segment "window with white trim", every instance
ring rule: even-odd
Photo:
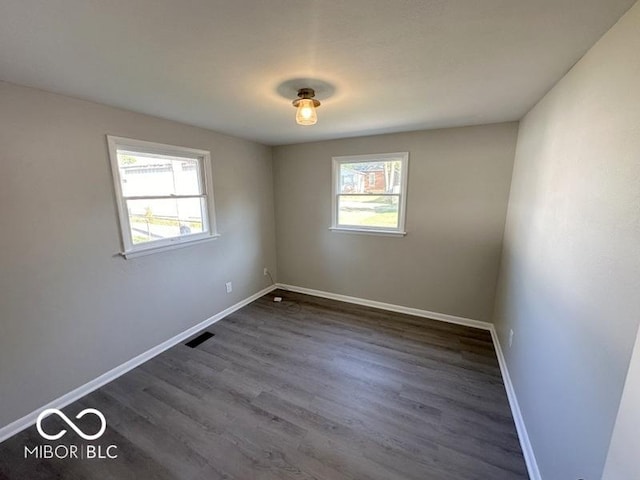
[[[405,220],[408,166],[408,152],[333,157],[332,202],[332,230],[399,235],[405,235]]]
[[[210,153],[207,151],[112,136],[107,136],[119,217],[124,257],[130,257],[160,251],[216,238],[212,185],[210,175]]]

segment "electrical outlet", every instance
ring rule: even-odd
[[[509,347],[511,348],[513,341],[514,333],[513,329],[510,329],[509,338]]]
[[[264,267],[263,271],[263,275],[266,276],[270,273],[269,272],[267,268],[268,267]]]
[[[231,293],[233,289],[232,284],[232,282],[226,282],[226,291],[227,293]]]

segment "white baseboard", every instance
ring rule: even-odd
[[[407,314],[481,329],[488,330],[491,334],[510,406],[529,475],[531,480],[542,480],[533,450],[521,412],[498,337],[495,328],[492,323],[413,308],[380,302],[317,290],[285,284],[278,283],[277,287],[283,290],[366,306],[377,308],[384,310]]]
[[[173,337],[99,376],[89,382],[54,400],[49,403],[0,429],[0,443],[36,423],[38,414],[45,409],[52,408],[60,409],[81,398],[163,352],[229,315],[273,290],[277,287],[272,285],[237,303]]]
[[[285,284],[278,283],[277,287],[284,290],[355,304],[406,314],[414,316],[432,319],[465,326],[487,330],[491,330],[492,323],[446,314],[381,302],[312,289]]]
[[[529,438],[525,423],[522,415],[514,388],[511,380],[506,362],[497,333],[494,325],[491,325],[491,334],[496,352],[507,395],[517,431],[521,447],[526,464],[529,476],[531,480],[542,480],[535,455],[531,444]]]

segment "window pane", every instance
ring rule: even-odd
[[[361,194],[399,194],[401,186],[401,161],[392,160],[390,161],[380,161],[349,163],[341,163],[339,170],[339,193],[344,194],[354,193]]]
[[[202,193],[201,189],[200,174],[198,159],[194,158],[171,157],[171,156],[147,154],[122,150],[118,150],[117,155],[123,194],[125,197],[130,196],[198,195]]]
[[[338,225],[349,226],[379,227],[384,228],[398,228],[399,214],[399,196],[362,196],[338,195]]]
[[[127,205],[131,231],[132,244],[139,244],[167,238],[177,237],[204,232],[205,206],[205,200],[201,198],[181,199],[145,199],[127,200]]]

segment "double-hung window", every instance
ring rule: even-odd
[[[124,256],[130,257],[208,240],[216,237],[210,162],[210,153],[207,151],[111,136],[107,136],[118,209]]]
[[[408,152],[333,157],[332,206],[332,230],[398,235],[405,235],[405,217],[407,192]]]

